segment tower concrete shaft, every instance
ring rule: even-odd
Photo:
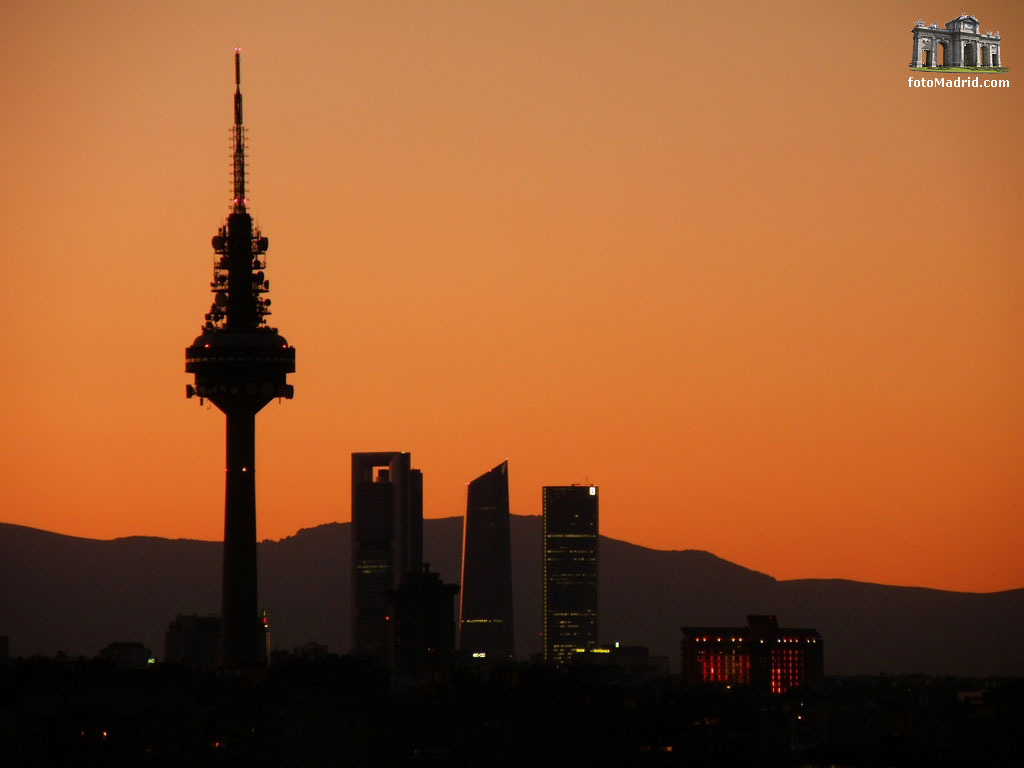
[[[222,609],[222,665],[229,669],[257,668],[266,664],[265,629],[260,616],[257,589],[255,490],[255,414],[274,398],[292,399],[293,387],[286,382],[287,374],[295,371],[295,349],[266,322],[271,301],[263,296],[270,289],[264,273],[268,240],[254,227],[245,196],[245,151],[240,84],[240,55],[236,49],[233,142],[233,195],[231,213],[212,241],[214,253],[214,277],[209,287],[216,296],[199,335],[186,350],[186,372],[195,374],[195,384],[186,386],[186,396],[208,399],[226,415],[225,512]]]
[[[225,509],[222,581],[222,663],[228,668],[261,666],[265,661],[265,646],[259,612],[257,585],[258,581],[256,535],[254,455],[255,451],[255,413],[249,406],[223,408],[226,418],[226,454]]]

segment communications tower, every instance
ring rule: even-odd
[[[222,665],[228,669],[258,668],[266,664],[265,630],[258,608],[256,542],[254,462],[254,415],[274,398],[293,398],[293,388],[285,379],[295,371],[295,349],[265,321],[272,301],[265,297],[270,285],[264,274],[268,241],[255,226],[247,208],[245,181],[245,131],[243,127],[240,82],[240,52],[235,49],[234,123],[232,133],[233,173],[233,197],[227,221],[212,239],[214,259],[211,289],[215,296],[199,335],[185,351],[187,373],[195,374],[194,384],[186,385],[186,398],[210,399],[226,416],[225,515],[223,559],[222,624]]]

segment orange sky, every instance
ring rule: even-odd
[[[271,320],[297,349],[296,400],[268,406],[257,420],[258,535],[278,539],[304,527],[349,519],[349,455],[359,450],[408,450],[424,473],[427,517],[462,514],[466,481],[509,457],[513,513],[540,514],[540,485],[591,481],[601,486],[601,532],[657,548],[699,548],[780,578],[835,577],[980,591],[1024,586],[1024,267],[1022,251],[1024,4],[973,0],[966,9],[1003,37],[1011,89],[907,89],[913,22],[948,21],[965,9],[961,0],[724,2],[140,3],[9,2],[0,9],[0,250],[5,282],[0,389],[0,520],[97,539],[136,534],[215,539],[222,535],[224,419],[185,397],[184,348],[195,337],[210,301],[211,237],[228,212],[233,47],[241,45],[245,117],[250,133],[250,206],[270,240]]]

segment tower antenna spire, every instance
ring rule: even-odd
[[[232,131],[233,157],[233,212],[245,212],[246,208],[245,177],[245,155],[244,132],[242,110],[242,97],[240,89],[240,48],[236,47],[234,55],[236,89],[234,95],[234,123]]]

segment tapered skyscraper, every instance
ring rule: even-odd
[[[295,349],[266,322],[271,302],[265,295],[270,286],[265,274],[268,240],[255,228],[247,207],[245,176],[245,131],[242,120],[242,97],[240,91],[240,54],[235,50],[234,124],[232,134],[233,197],[227,221],[212,239],[214,258],[211,288],[215,299],[206,315],[201,334],[186,350],[186,372],[195,374],[195,384],[186,386],[186,396],[209,400],[226,415],[226,478],[222,608],[222,665],[230,669],[256,668],[266,664],[265,632],[258,607],[254,467],[254,415],[274,398],[293,398],[293,387],[286,382],[286,375],[295,371]]]
[[[464,521],[463,534],[459,646],[463,651],[482,652],[492,656],[512,657],[513,651],[513,610],[508,475],[508,462],[505,461],[468,484],[466,517]]]
[[[596,646],[598,629],[598,488],[594,486],[573,486],[542,487],[543,520],[543,637],[544,659],[561,664],[569,661],[575,649],[591,649]]]

